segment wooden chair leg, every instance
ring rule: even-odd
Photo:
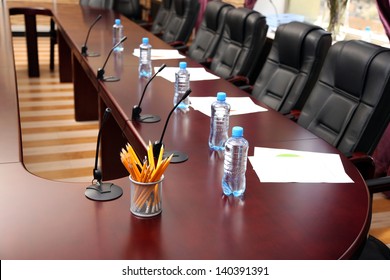
[[[24,15],[25,23],[25,35],[27,47],[28,65],[28,69],[29,77],[39,77],[40,75],[39,63],[38,50],[38,42],[37,37],[38,35],[36,23],[36,15],[50,16],[50,30],[49,34],[50,38],[50,70],[53,71],[54,69],[54,55],[55,53],[54,46],[57,42],[57,32],[55,29],[55,23],[52,17],[53,16],[50,10],[44,9],[42,8],[24,7],[15,8],[9,8],[9,15]]]
[[[25,14],[24,17],[25,19],[26,37],[28,56],[28,69],[29,77],[39,77],[40,75],[39,67],[38,48],[37,36],[36,21],[36,17],[35,15],[31,15]]]
[[[50,22],[50,70],[53,71],[54,71],[54,46],[57,42],[55,26],[54,20],[51,17]]]

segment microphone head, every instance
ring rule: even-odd
[[[127,36],[126,36],[122,37],[122,38],[119,43],[123,43],[127,38]]]
[[[136,105],[133,106],[132,115],[132,120],[138,120],[140,117],[141,111],[142,113],[142,108]]]
[[[88,47],[85,45],[83,45],[81,50],[81,54],[84,56],[88,55],[87,54]]]
[[[111,113],[111,110],[108,106],[105,110],[103,117],[102,123],[105,123],[108,118],[109,118]]]
[[[162,64],[158,70],[157,73],[161,72],[166,66],[166,64]]]
[[[104,72],[105,74],[104,68],[99,68],[97,71],[97,79],[99,80],[103,80],[104,78]]]
[[[100,183],[101,183],[102,179],[102,174],[101,170],[100,170],[96,168],[96,169],[93,170],[93,176],[94,180],[95,180]]]
[[[182,100],[186,99],[190,94],[190,93],[193,91],[189,88],[185,93],[182,98]]]
[[[163,145],[162,142],[156,141],[153,145],[153,155],[156,159],[157,158],[159,157],[160,151]]]

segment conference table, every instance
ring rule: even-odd
[[[354,256],[366,239],[370,223],[370,197],[364,181],[354,165],[340,153],[345,170],[355,183],[262,183],[249,162],[246,174],[247,189],[242,199],[222,195],[223,154],[208,149],[209,117],[193,109],[187,112],[175,111],[170,118],[163,141],[166,150],[185,152],[189,159],[181,163],[170,164],[164,175],[162,213],[152,218],[139,218],[130,213],[130,183],[127,172],[120,162],[120,151],[129,142],[141,158],[145,155],[149,143],[160,139],[168,114],[173,107],[173,83],[157,76],[147,88],[142,105],[142,113],[155,114],[162,118],[158,123],[142,123],[132,120],[132,109],[139,101],[146,83],[138,78],[138,58],[131,53],[139,46],[142,37],[148,37],[154,49],[170,49],[171,47],[141,27],[113,11],[97,9],[71,4],[33,3],[51,10],[58,30],[61,81],[73,81],[75,88],[75,118],[79,121],[102,118],[105,108],[111,108],[112,115],[102,129],[101,157],[103,180],[113,182],[123,189],[123,195],[115,200],[104,202],[91,201],[83,193],[90,182],[80,183],[57,182],[37,177],[24,169],[21,151],[20,130],[17,103],[17,90],[14,86],[15,78],[9,69],[14,69],[13,58],[6,55],[5,50],[12,51],[12,45],[9,41],[11,34],[8,19],[9,6],[28,5],[22,2],[1,3],[1,44],[0,58],[5,58],[1,69],[1,96],[6,95],[11,101],[7,115],[11,121],[3,122],[4,115],[0,109],[0,129],[13,132],[9,138],[2,138],[0,160],[1,189],[0,204],[0,259],[210,259],[301,259],[348,259]],[[253,155],[255,146],[340,154],[335,148],[269,107],[267,112],[230,116],[230,127],[238,125],[244,127],[244,135],[250,144],[249,155]],[[107,60],[105,75],[115,75],[121,79],[117,82],[104,82],[96,78],[97,69],[102,67],[112,47],[112,24],[117,17],[121,18],[127,38],[123,55],[114,54]],[[218,91],[225,91],[228,97],[250,96],[226,80],[191,81],[192,96],[215,96]],[[89,27],[100,13],[103,18],[93,27],[88,43],[88,50],[100,52],[100,57],[83,57],[81,52]],[[177,67],[180,61],[186,61],[189,67],[201,67],[189,58],[153,61],[153,66],[157,67],[164,63],[169,67]],[[253,99],[259,106],[268,107]],[[13,154],[4,158],[4,152]]]

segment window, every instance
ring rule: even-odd
[[[346,16],[347,22],[346,39],[359,39],[365,37],[365,28],[369,26],[371,39],[375,43],[383,45],[388,45],[389,42],[378,14],[376,0],[350,0],[348,4]],[[287,12],[290,13],[301,14],[305,16],[305,20],[321,26],[326,29],[328,22],[328,9],[326,0],[313,0],[309,1],[301,0],[290,0],[288,3],[288,7]]]

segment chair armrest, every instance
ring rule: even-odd
[[[152,34],[158,37],[161,38],[162,38],[163,34],[163,32],[157,32],[155,33]]]
[[[355,153],[345,155],[349,158],[349,159],[356,167],[358,169],[362,176],[365,180],[374,178],[375,169],[375,165],[374,161],[372,157],[364,153],[358,152],[353,152]]]
[[[168,44],[173,47],[179,51],[180,52],[184,54],[188,51],[188,46],[184,43],[186,42],[178,41],[174,41],[176,42],[172,42]]]
[[[296,122],[298,121],[301,111],[299,110],[291,110],[290,113],[289,113],[284,114],[284,116],[293,121]]]
[[[238,87],[240,88],[240,89],[250,94],[251,94],[253,90],[253,86],[251,85],[243,85]]]
[[[390,191],[390,176],[386,176],[384,177],[380,177],[366,180],[366,183],[369,190],[371,194],[376,193],[388,191]]]
[[[251,85],[250,84],[249,78],[248,78],[244,76],[233,76],[235,77],[230,77],[226,79],[228,81],[239,87],[247,85]]]
[[[172,41],[174,42],[170,42],[169,45],[176,48],[176,47],[185,46],[186,44],[184,42],[180,41]]]
[[[176,49],[181,53],[185,55],[186,54],[187,54],[189,47],[187,45],[183,45],[181,46],[175,46]]]
[[[150,31],[153,25],[153,23],[151,22],[143,22],[138,24],[140,25],[140,26],[145,29],[149,31]]]
[[[204,61],[199,61],[197,62],[207,68],[210,68],[212,62],[212,58],[208,58]]]

